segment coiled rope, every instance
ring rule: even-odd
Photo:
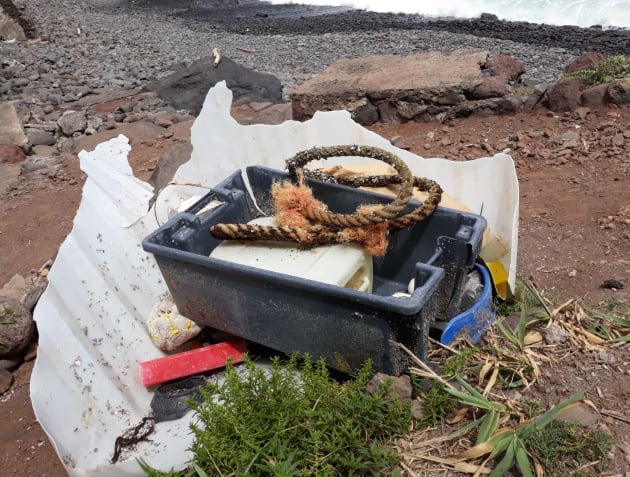
[[[381,255],[385,253],[387,242],[387,233],[396,231],[421,221],[433,213],[441,200],[442,189],[436,182],[426,178],[414,177],[405,162],[392,153],[376,147],[353,145],[341,145],[329,147],[316,147],[299,153],[286,161],[289,173],[298,177],[299,181],[298,188],[303,186],[303,176],[353,187],[379,187],[391,184],[400,184],[400,189],[394,200],[388,204],[381,205],[363,206],[352,214],[340,214],[329,211],[326,206],[316,200],[306,201],[297,211],[308,221],[305,227],[299,227],[283,225],[267,226],[244,224],[217,224],[211,227],[210,232],[217,239],[286,241],[298,243],[301,247],[308,248],[325,244],[358,242],[372,255]],[[313,171],[303,168],[306,164],[312,161],[345,156],[369,157],[389,164],[397,171],[397,175],[382,175],[347,178],[338,178],[319,171]],[[428,192],[428,198],[418,207],[405,215],[400,215],[412,197],[414,186],[422,191]]]

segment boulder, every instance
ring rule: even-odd
[[[574,61],[566,66],[564,70],[565,74],[570,74],[574,73],[578,71],[587,70],[593,70],[597,68],[601,62],[607,58],[606,55],[600,53],[594,52],[586,52],[579,57]]]
[[[27,138],[24,132],[22,124],[12,103],[10,102],[0,103],[0,144],[16,145],[22,147],[27,147]]]
[[[13,19],[4,9],[8,5],[13,6],[11,2],[7,3],[0,2],[0,36],[6,40],[14,40],[23,41],[27,39],[24,31],[20,24]]]
[[[581,96],[584,83],[579,79],[571,77],[565,77],[560,80],[548,90],[548,103],[550,111],[559,112],[572,111],[581,106]]]
[[[417,119],[431,119],[437,115],[456,116],[461,107],[467,107],[466,93],[473,90],[484,81],[484,77],[480,65],[485,64],[490,52],[476,50],[472,51],[434,51],[408,56],[386,55],[340,60],[329,66],[324,72],[299,86],[292,95],[293,119],[298,120],[308,120],[316,111],[347,110],[357,122],[367,125],[376,121],[399,122]]]
[[[272,75],[258,72],[240,65],[225,56],[221,57],[218,67],[214,67],[214,56],[198,59],[189,66],[166,77],[151,83],[145,87],[145,91],[154,91],[165,101],[177,110],[186,110],[197,117],[200,112],[208,90],[220,81],[225,81],[227,86],[232,91],[234,100],[243,97],[247,97],[254,101],[278,103],[282,102],[282,86],[279,80]]]
[[[602,84],[583,90],[580,97],[580,101],[583,107],[586,107],[593,111],[599,110],[607,104],[609,103],[608,90],[609,84]]]
[[[492,77],[493,76],[504,78],[508,81],[515,81],[519,79],[521,75],[526,72],[525,65],[519,61],[506,54],[497,54],[489,59],[486,64],[486,68],[490,71]]]
[[[468,94],[471,99],[485,99],[505,96],[511,92],[504,77],[496,76],[485,77],[482,83],[477,86]]]
[[[58,119],[57,123],[64,135],[69,137],[76,133],[82,133],[87,128],[87,117],[85,111],[77,111],[69,110],[64,112],[62,116]]]
[[[18,355],[21,351],[25,350],[33,337],[34,333],[35,327],[30,310],[23,305],[20,301],[13,298],[0,298],[0,359]]]
[[[54,134],[49,131],[38,129],[30,129],[27,133],[28,141],[31,146],[38,146],[42,145],[51,146],[55,144],[56,140]]]
[[[608,96],[611,102],[618,105],[626,104],[630,103],[630,76],[625,76],[627,77],[611,82],[608,87],[607,92]]]

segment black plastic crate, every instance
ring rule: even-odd
[[[429,328],[433,320],[447,320],[459,310],[464,278],[476,261],[486,223],[483,217],[440,207],[427,219],[391,235],[387,253],[374,259],[373,292],[367,293],[212,258],[210,254],[221,241],[210,236],[209,227],[218,223],[244,223],[262,215],[274,215],[270,193],[273,182],[289,178],[287,173],[255,165],[245,171],[255,202],[250,196],[239,169],[184,213],[179,214],[144,239],[143,248],[154,255],[170,291],[181,313],[200,324],[230,333],[285,353],[297,351],[325,358],[329,366],[344,372],[355,370],[369,357],[377,370],[396,375],[405,371],[409,364],[408,357],[390,342],[401,342],[421,359],[425,359]],[[336,212],[351,213],[361,204],[391,202],[391,197],[315,180],[307,180],[315,196]],[[393,293],[406,291],[412,277],[416,282],[411,296],[393,297]],[[210,211],[202,211],[213,200],[224,202]],[[409,211],[420,204],[409,203]]]

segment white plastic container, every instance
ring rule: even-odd
[[[372,293],[373,271],[372,257],[366,253],[360,246],[352,244],[344,245],[336,244],[319,246],[308,250],[296,248],[293,244],[284,242],[248,241],[226,240],[213,250],[210,257],[275,272],[326,283],[365,292]],[[275,225],[274,217],[261,217],[247,223],[254,225]]]

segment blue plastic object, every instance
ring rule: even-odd
[[[474,305],[451,319],[442,333],[440,340],[442,344],[450,344],[463,331],[465,331],[472,343],[476,343],[490,326],[494,322],[495,316],[495,310],[492,304],[492,285],[490,275],[487,269],[482,265],[476,263],[475,267],[481,274],[483,282],[483,290],[481,295]]]

